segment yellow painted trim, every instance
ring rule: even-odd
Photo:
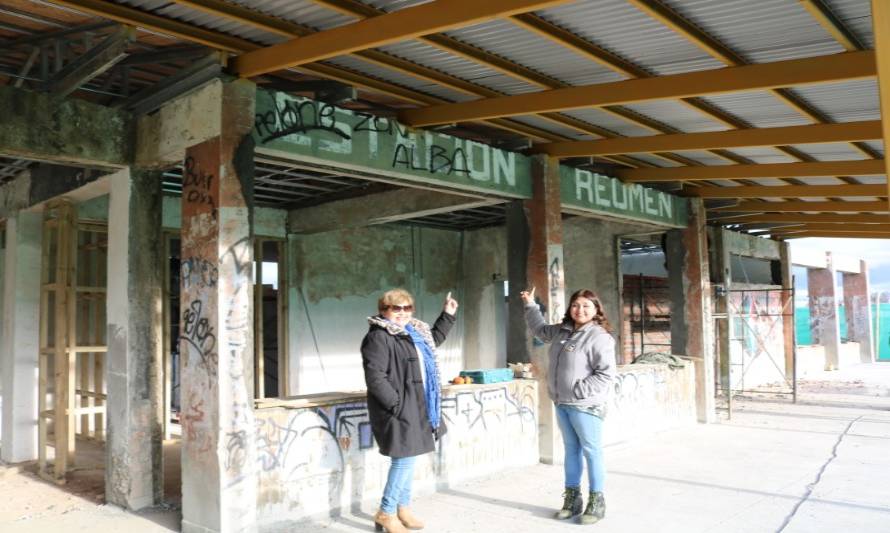
[[[727,219],[727,223],[780,223],[784,222],[801,223],[815,222],[844,224],[853,223],[890,223],[890,213],[884,214],[789,214],[785,213],[773,214],[765,214],[749,215],[738,217],[732,217]]]

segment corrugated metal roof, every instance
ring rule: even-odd
[[[869,159],[863,153],[846,143],[826,143],[822,144],[791,145],[803,152],[812,156],[821,161],[856,160]]]
[[[861,41],[863,45],[871,49],[875,48],[874,47],[873,22],[871,16],[871,11],[870,2],[863,0],[822,0],[844,25],[849,30]]]
[[[793,158],[774,148],[768,147],[748,147],[744,148],[732,148],[731,151],[736,154],[750,159],[756,163],[786,163],[797,162],[798,160]]]
[[[886,177],[882,176],[856,176],[856,179],[860,182],[864,184],[883,184],[887,183]]]
[[[236,3],[263,13],[320,30],[327,30],[357,21],[360,18],[345,15],[309,0],[232,0]]]
[[[684,151],[682,154],[683,156],[696,161],[704,165],[711,166],[720,166],[733,164],[733,163],[723,158],[708,152],[698,151]]]
[[[829,35],[797,0],[670,0],[664,3],[751,63],[759,63],[837,53],[844,51],[842,46]]]
[[[839,185],[845,182],[835,177],[825,176],[820,176],[808,177],[807,176],[795,178],[809,185]]]
[[[450,36],[503,57],[555,79],[565,84],[576,85],[583,85],[622,80],[624,77],[549,40],[528,31],[506,20],[495,20],[486,23],[447,32]]]
[[[721,64],[671,30],[623,0],[584,0],[540,11],[542,17],[632,62],[653,74],[661,75],[718,68]]]
[[[799,95],[812,105],[824,113],[832,120],[836,122],[844,122],[874,120],[880,120],[877,80],[873,79],[858,80],[838,83],[816,85],[793,88],[792,92]]]
[[[810,124],[811,120],[805,117],[785,103],[781,102],[773,93],[762,91],[755,92],[736,93],[703,97],[704,100],[732,114],[755,127],[773,127]]]
[[[366,62],[355,56],[342,56],[325,62],[327,63],[346,68],[379,79],[387,81],[442,98],[449,101],[464,101],[476,98],[454,90],[396,71]]]
[[[572,128],[565,127],[545,119],[535,116],[518,116],[516,117],[511,117],[511,120],[538,128],[544,130],[562,135],[573,139],[584,140],[592,139],[593,137],[584,134]]]
[[[728,129],[725,125],[711,118],[700,111],[694,109],[679,101],[659,100],[628,105],[624,106],[643,115],[664,121],[663,117],[669,120],[669,125],[682,132],[699,132],[718,131]]]
[[[563,114],[597,125],[613,132],[619,135],[632,137],[652,135],[654,133],[650,129],[640,126],[597,108],[574,109]]]

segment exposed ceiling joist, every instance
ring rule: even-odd
[[[847,161],[813,162],[733,165],[660,168],[646,169],[621,169],[615,171],[615,176],[627,182],[693,181],[723,179],[814,176],[831,176],[882,175],[885,171],[884,160],[849,160]]]
[[[481,23],[494,18],[505,17],[525,12],[554,6],[569,0],[487,0],[483,2],[476,0],[440,0],[406,8],[381,16],[362,20],[355,23],[316,33],[241,55],[234,60],[233,68],[241,77],[251,77],[355,52],[450,29]]]
[[[45,82],[43,89],[56,96],[63,97],[73,92],[86,83],[103,73],[126,57],[126,50],[135,37],[135,29],[131,26],[121,26],[100,42],[68,64]]]
[[[858,185],[847,184],[843,185],[799,185],[777,186],[750,185],[734,187],[702,187],[686,190],[692,195],[703,198],[739,198],[743,199],[762,198],[849,197],[879,197],[887,194],[887,189],[885,185]]]
[[[538,147],[540,151],[549,155],[562,158],[616,154],[710,149],[722,148],[769,146],[780,144],[799,144],[824,143],[881,139],[881,121],[857,122],[795,126],[714,132],[692,133],[587,141],[574,141],[545,144]]]
[[[883,212],[888,211],[887,203],[882,201],[795,201],[773,202],[760,202],[746,201],[731,206],[719,207],[711,211],[749,212],[753,213],[772,212]]]
[[[826,31],[848,51],[860,50],[865,48],[856,36],[847,28],[844,25],[822,0],[801,0],[802,5]]]
[[[411,126],[423,126],[574,109],[599,106],[627,104],[645,101],[731,93],[772,88],[867,78],[875,75],[874,52],[862,51],[825,56],[646,78],[560,89],[435,106],[404,111],[400,117]]]
[[[844,231],[850,233],[866,233],[880,231],[885,231],[890,232],[890,223],[860,224],[862,225],[848,225],[841,228],[836,223],[805,223],[807,224],[784,225],[776,230],[799,231]]]

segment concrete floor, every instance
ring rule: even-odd
[[[813,377],[801,384],[801,406],[766,397],[738,400],[731,420],[661,433],[649,439],[607,448],[607,518],[588,529],[606,532],[817,532],[821,531],[890,532],[890,364],[873,364]],[[581,526],[548,518],[561,501],[562,467],[539,465],[532,468],[511,471],[417,498],[413,508],[428,523],[425,531],[446,533],[578,531]],[[132,533],[176,530],[180,515],[175,508],[156,509],[134,515],[38,480],[26,468],[0,466],[0,532],[125,531]],[[372,502],[359,511],[275,529],[290,532],[369,532],[374,506]]]

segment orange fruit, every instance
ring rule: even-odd
[[[460,385],[465,383],[465,379],[466,378],[458,376],[460,377],[455,377],[452,382],[457,385]]]

